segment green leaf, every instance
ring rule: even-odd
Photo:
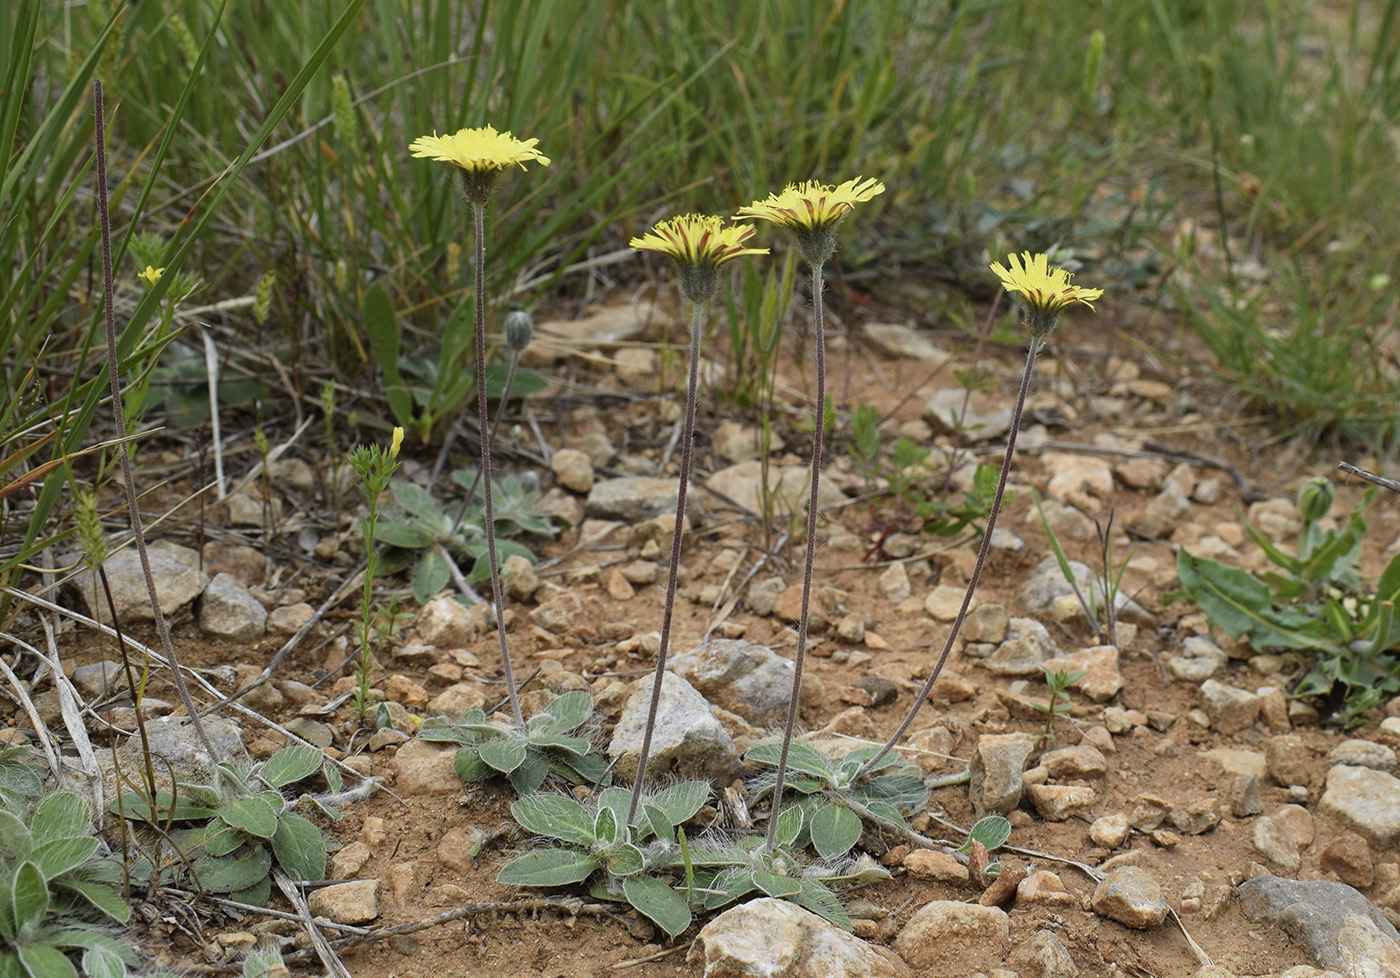
[[[496,880],[501,884],[544,887],[565,885],[582,881],[599,867],[590,855],[575,849],[548,849],[522,854],[503,866]]]
[[[108,806],[111,813],[116,814],[120,807],[126,818],[130,819],[163,823],[167,820],[179,821],[206,820],[217,814],[215,809],[181,798],[177,802],[169,792],[157,791],[154,816],[149,802],[138,792],[124,792]]]
[[[454,756],[454,770],[458,777],[464,781],[478,781],[485,780],[496,773],[495,769],[479,758],[478,749],[479,745],[461,747]]]
[[[801,888],[800,883],[794,879],[764,871],[754,871],[752,875],[754,885],[770,897],[785,898],[794,896],[800,892]]]
[[[219,808],[219,815],[227,824],[259,838],[270,839],[276,831],[278,826],[278,814],[265,798],[257,796],[236,800]]]
[[[193,871],[203,889],[217,893],[223,893],[247,889],[269,874],[272,866],[272,855],[265,846],[255,844],[244,848],[234,855],[219,857],[204,855],[194,859]]]
[[[508,775],[511,785],[518,795],[525,795],[539,790],[548,776],[550,765],[548,759],[539,752],[527,749],[524,761]]]
[[[385,396],[399,425],[409,427],[413,420],[412,400],[399,372],[399,326],[390,296],[382,284],[375,282],[369,289],[364,298],[362,316],[374,361],[383,371]]]
[[[640,848],[630,843],[626,843],[617,847],[608,858],[606,867],[609,872],[620,877],[641,873],[645,868],[645,860]]]
[[[54,839],[37,846],[32,850],[30,857],[37,865],[46,879],[52,880],[81,866],[94,857],[100,844],[95,836],[85,835],[76,838]]]
[[[609,787],[599,793],[597,799],[598,809],[605,808],[612,810],[619,823],[625,823],[630,804],[631,794],[629,790],[619,787]]]
[[[778,816],[778,822],[775,834],[775,840],[778,846],[783,847],[790,845],[796,840],[801,833],[804,825],[804,818],[803,809],[797,805],[787,805]]]
[[[871,814],[887,820],[902,828],[907,827],[907,823],[902,812],[894,806],[888,802],[879,800],[866,801],[866,807]]]
[[[821,856],[827,859],[834,859],[849,852],[859,839],[862,829],[861,819],[847,808],[836,804],[827,803],[820,806],[814,814],[811,825],[811,836],[813,845]]]
[[[853,930],[852,921],[837,897],[828,887],[815,879],[803,878],[799,884],[799,892],[791,898],[797,904],[819,915],[848,932]]]
[[[272,880],[270,876],[266,876],[248,888],[230,892],[228,897],[232,900],[254,906],[262,907],[266,905],[271,895]]]
[[[36,842],[87,835],[91,832],[91,811],[87,801],[72,791],[56,791],[44,797],[35,807],[32,819],[32,833]]]
[[[19,960],[18,956],[12,952],[6,952],[0,951],[0,978],[26,978],[26,973]]]
[[[40,944],[19,945],[16,952],[29,978],[77,978],[76,968],[63,952],[55,948]]]
[[[130,919],[131,908],[118,891],[108,884],[76,879],[69,877],[54,883],[59,888],[77,896],[97,910],[117,923],[124,924]]]
[[[326,863],[326,845],[319,829],[310,821],[302,816],[288,812],[280,817],[276,831],[271,839],[272,850],[279,866],[294,879],[306,881],[325,879]]]
[[[206,854],[216,856],[229,855],[249,839],[248,833],[231,827],[221,818],[216,817],[205,826],[190,831],[190,841],[192,845],[201,846]]]
[[[1320,636],[1315,629],[1310,633],[1282,624],[1272,612],[1270,592],[1265,585],[1246,571],[1225,566],[1205,558],[1195,558],[1183,548],[1178,551],[1177,568],[1181,583],[1213,623],[1224,629],[1234,640],[1248,635],[1252,644],[1259,649],[1281,647],[1300,649],[1337,651],[1335,644]]]
[[[325,754],[317,748],[305,745],[290,745],[278,751],[261,766],[257,773],[260,778],[272,788],[277,789],[309,777],[318,771],[325,760]]]
[[[642,810],[645,827],[651,835],[663,840],[670,840],[674,838],[674,825],[665,811],[652,804],[643,804]]]
[[[531,732],[563,734],[570,733],[587,721],[593,712],[593,699],[587,691],[573,690],[556,697],[529,721]]]
[[[617,844],[621,833],[620,826],[623,822],[609,807],[601,807],[596,814],[593,826],[593,834],[598,843],[609,846]]]
[[[593,820],[581,804],[571,798],[549,794],[537,794],[520,798],[511,805],[512,815],[521,826],[532,833],[589,848],[594,844]]]
[[[1005,843],[1010,837],[1012,827],[1010,821],[1002,815],[987,815],[972,826],[967,840],[959,850],[966,854],[971,854],[973,841],[980,842],[990,854]]]
[[[91,978],[126,978],[127,971],[126,964],[120,955],[105,947],[94,947],[84,951],[82,958],[82,967],[85,974]]]
[[[411,585],[415,599],[421,604],[425,604],[447,585],[451,578],[451,570],[447,559],[439,549],[432,547],[423,551],[414,566]]]
[[[0,808],[0,845],[10,856],[22,856],[28,853],[33,847],[33,838],[28,828],[20,818],[8,810]]]
[[[649,876],[637,875],[624,879],[622,883],[623,891],[629,903],[673,938],[682,933],[690,926],[692,916],[684,898],[667,885]]]
[[[406,518],[402,514],[390,513],[380,518],[375,528],[375,542],[407,550],[418,550],[432,546],[439,540],[433,530],[418,521]]]
[[[686,781],[667,786],[648,799],[648,804],[662,810],[672,826],[681,825],[693,818],[709,798],[711,791],[710,783],[703,781]]]
[[[806,743],[795,741],[790,744],[786,767],[791,771],[797,771],[827,781],[834,777],[834,771],[826,757]],[[766,764],[776,767],[780,760],[782,745],[781,740],[762,742],[754,746],[745,754],[745,761]]]
[[[39,867],[33,862],[26,860],[16,867],[9,879],[8,909],[12,915],[13,930],[18,934],[29,928],[38,927],[49,910],[50,902],[47,882]]]
[[[706,910],[713,910],[732,902],[757,888],[752,873],[746,866],[734,865],[722,869],[704,888],[709,891],[704,896],[704,905]]]
[[[495,770],[507,774],[519,767],[524,762],[526,755],[526,742],[516,736],[507,736],[484,742],[478,745],[477,750],[480,759]]]
[[[411,482],[395,479],[391,484],[391,491],[395,500],[406,512],[415,517],[430,529],[437,530],[438,535],[445,533],[446,527],[450,522],[449,518],[442,508],[427,490]]]

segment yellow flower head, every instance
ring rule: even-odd
[[[391,458],[397,458],[404,438],[404,429],[397,425],[393,430],[391,444],[389,452]]]
[[[722,219],[716,216],[689,214],[659,222],[651,233],[631,240],[629,244],[634,250],[659,252],[673,259],[679,271],[682,289],[692,301],[703,302],[711,298],[718,286],[718,267],[725,262],[747,255],[764,255],[769,249],[745,247],[744,243],[757,231],[752,225],[724,225]]]
[[[835,229],[857,203],[867,201],[884,192],[886,186],[878,179],[858,177],[835,186],[809,181],[789,185],[780,193],[739,209],[736,216],[764,219],[794,232],[807,263],[815,266],[823,263],[835,250]]]
[[[452,164],[461,169],[468,196],[484,204],[501,172],[512,165],[518,165],[524,170],[526,161],[535,161],[546,167],[552,162],[536,149],[538,139],[518,140],[509,132],[499,132],[490,125],[478,128],[462,129],[452,134],[420,136],[409,145],[413,158],[427,158]]]
[[[158,283],[165,269],[164,267],[158,269],[148,265],[143,272],[138,273],[138,277],[148,282],[152,287]]]
[[[1043,336],[1053,329],[1062,310],[1073,303],[1082,303],[1093,309],[1093,302],[1103,296],[1103,290],[1070,285],[1071,273],[1063,269],[1048,266],[1048,255],[1025,252],[1021,257],[1013,254],[1008,257],[1009,269],[994,261],[989,267],[999,278],[1004,289],[1018,295],[1029,312],[1029,325],[1034,335]]]

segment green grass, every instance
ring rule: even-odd
[[[222,352],[257,375],[268,357],[375,390],[362,310],[371,286],[384,285],[399,316],[404,373],[431,370],[444,325],[469,302],[467,210],[443,168],[406,155],[415,135],[487,123],[538,140],[554,165],[508,176],[488,216],[488,290],[497,310],[585,291],[588,273],[623,281],[649,267],[624,246],[658,217],[693,209],[727,212],[796,179],[878,176],[891,190],[861,209],[843,239],[839,271],[897,288],[902,275],[952,278],[951,313],[992,292],[984,255],[1047,249],[1116,296],[1179,308],[1219,361],[1208,368],[1256,401],[1279,411],[1284,431],[1337,432],[1388,452],[1396,440],[1383,415],[1396,393],[1393,288],[1376,280],[1400,255],[1392,129],[1400,112],[1400,3],[1209,0],[828,3],[769,0],[715,6],[654,0],[420,0],[259,0],[67,5],[23,0],[9,7],[0,59],[0,260],[13,272],[0,290],[0,417],[10,435],[0,455],[0,485],[29,464],[92,444],[101,395],[92,348],[101,305],[92,283],[90,82],[101,76],[108,92],[118,273],[137,305],[123,323],[122,354],[129,376],[179,352],[142,341],[164,290],[135,290],[128,244],[138,231],[167,239],[166,265],[201,278],[200,303],[249,296],[265,272],[278,276],[268,323],[238,322],[239,344]],[[43,488],[21,545],[33,551],[60,503],[61,470]],[[374,399],[356,406],[363,417],[387,414]],[[1188,218],[1200,232],[1194,240],[1175,233]],[[1091,60],[1094,31],[1102,31],[1101,62]],[[51,435],[25,462],[12,456]]]

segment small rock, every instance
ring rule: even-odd
[[[864,640],[866,632],[863,616],[853,613],[841,617],[837,622],[835,631],[838,638],[845,642],[856,644],[860,643]]]
[[[1293,841],[1300,848],[1306,848],[1312,844],[1315,836],[1314,820],[1306,808],[1296,804],[1283,805],[1270,817]]]
[[[1242,774],[1234,776],[1230,790],[1230,804],[1231,814],[1237,818],[1245,818],[1263,812],[1262,791],[1262,779],[1256,774]]]
[[[503,561],[502,572],[502,582],[510,599],[520,602],[526,602],[532,599],[539,587],[539,578],[532,563],[521,554],[512,554]]]
[[[347,879],[357,876],[371,857],[371,850],[364,842],[356,840],[351,842],[330,857],[329,868],[329,879]]]
[[[922,848],[911,851],[902,862],[903,868],[912,875],[944,882],[967,882],[970,878],[969,868],[947,853]]]
[[[529,618],[532,623],[557,636],[571,636],[585,642],[591,642],[598,634],[582,595],[575,591],[564,591],[545,601],[529,612]]]
[[[710,709],[709,703],[690,683],[675,673],[667,671],[664,675],[648,765],[648,777],[656,777],[671,770],[681,777],[708,780],[717,785],[728,784],[739,772],[740,764],[734,742]],[[616,760],[615,773],[629,782],[636,777],[642,737],[650,702],[654,677],[646,676],[634,682],[628,699],[608,747],[608,755]]]
[[[1184,642],[1181,654],[1168,657],[1165,662],[1166,670],[1176,678],[1189,683],[1199,684],[1211,678],[1228,664],[1228,655],[1213,642],[1203,636],[1191,636]]]
[[[455,773],[454,762],[455,749],[434,743],[425,742],[415,736],[400,747],[390,762],[390,769],[395,778],[395,786],[400,793],[429,795],[461,793],[463,784]]]
[[[729,466],[714,473],[705,480],[706,487],[726,498],[747,511],[756,514],[764,512],[764,479],[762,461],[750,460]],[[794,512],[805,513],[810,493],[809,469],[804,465],[770,465],[767,474],[767,488],[775,515],[790,515]],[[823,479],[819,487],[819,507],[833,506],[846,500],[845,493],[831,479]],[[676,505],[672,495],[672,508]]]
[[[1187,521],[1192,512],[1192,506],[1187,492],[1174,482],[1168,482],[1134,522],[1136,530],[1150,537],[1161,538],[1169,538],[1177,526]]]
[[[1087,744],[1081,744],[1049,751],[1041,757],[1039,763],[1046,767],[1052,778],[1063,780],[1067,779],[1101,777],[1107,773],[1107,762],[1103,754],[1096,748]]]
[[[764,897],[733,907],[710,921],[700,932],[687,955],[688,963],[704,962],[703,978],[907,978],[911,972],[901,959],[886,949],[868,944],[791,901]]]
[[[922,417],[940,433],[959,433],[969,442],[974,443],[994,439],[1009,431],[1012,413],[1004,398],[992,396],[985,392],[974,391],[969,399],[968,392],[962,387],[938,389],[925,403]]]
[[[1271,738],[1266,748],[1266,757],[1269,773],[1275,782],[1285,787],[1310,784],[1312,780],[1311,754],[1302,738],[1296,735],[1284,734]]]
[[[1093,512],[1099,512],[1101,501],[1110,498],[1113,490],[1113,474],[1109,463],[1104,459],[1092,456],[1053,452],[1042,454],[1042,465],[1053,474],[1046,488],[1047,494],[1061,499],[1075,507]]]
[[[725,420],[715,429],[711,437],[712,448],[719,456],[729,462],[734,463],[760,458],[762,449],[762,432],[758,427],[745,426],[731,420]],[[773,432],[774,443],[769,446],[772,451],[781,452],[783,448],[781,441]]]
[[[1235,734],[1252,727],[1259,714],[1259,701],[1257,695],[1210,679],[1205,681],[1200,688],[1200,699],[1202,707],[1211,719],[1212,728],[1223,734]]]
[[[1131,826],[1130,817],[1125,813],[1115,813],[1097,818],[1089,827],[1090,836],[1094,843],[1106,849],[1113,850],[1122,846],[1127,839]]]
[[[1145,930],[1158,926],[1165,920],[1169,909],[1159,885],[1146,871],[1133,865],[1112,870],[1098,883],[1091,901],[1094,912],[1132,928]]]
[[[933,972],[935,964],[946,958],[950,951],[956,954],[970,946],[991,950],[998,955],[1009,940],[1009,919],[1006,913],[998,908],[951,901],[937,900],[926,904],[914,913],[895,939],[893,948],[909,966],[922,974]]]
[[[71,679],[78,693],[86,700],[99,699],[126,688],[123,665],[119,662],[112,660],[105,660],[100,662],[79,666],[74,669]]]
[[[744,640],[713,639],[709,643],[672,658],[669,668],[689,683],[702,696],[719,707],[726,709],[761,727],[775,726],[785,718],[795,675],[794,663],[765,646]],[[814,681],[819,678],[809,673],[804,678],[802,694],[805,706],[816,706],[825,698],[823,684]]]
[[[1275,686],[1261,686],[1257,691],[1260,702],[1260,716],[1271,730],[1284,731],[1291,729],[1292,723],[1289,714],[1289,702],[1285,691]]]
[[[898,694],[898,686],[891,680],[883,676],[873,675],[860,678],[852,684],[855,688],[862,690],[869,694],[871,701],[870,705],[877,708],[889,705],[896,701]],[[806,679],[804,679],[804,695],[806,691]]]
[[[1009,622],[1009,618],[1004,605],[992,603],[974,606],[965,620],[962,635],[967,643],[984,643],[999,644],[1005,640]]]
[[[424,713],[428,716],[443,716],[457,718],[471,710],[484,708],[486,704],[486,695],[480,687],[470,683],[457,683],[448,687],[428,702]]]
[[[592,461],[587,454],[580,450],[566,448],[555,451],[550,461],[550,465],[560,485],[570,491],[581,494],[588,494],[594,486],[594,477]]]
[[[1294,500],[1285,498],[1277,498],[1253,503],[1247,509],[1247,521],[1273,543],[1280,543],[1297,535],[1301,527],[1301,519]]]
[[[1104,702],[1116,695],[1123,688],[1123,680],[1119,667],[1119,655],[1116,647],[1109,645],[1099,645],[1077,652],[1059,655],[1043,663],[1044,667],[1054,670],[1081,671],[1085,674],[1072,684],[1072,688],[1078,689],[1095,702]]]
[[[201,594],[209,583],[209,578],[198,569],[199,557],[197,551],[161,541],[149,546],[148,553],[162,612],[169,616]],[[103,563],[118,619],[124,625],[137,621],[152,621],[151,605],[138,555],[134,547],[128,547],[107,558]],[[90,582],[77,588],[91,616],[103,622],[109,621],[110,614],[105,596],[95,597]]]
[[[470,831],[460,826],[454,826],[446,831],[439,841],[436,852],[439,863],[449,870],[462,874],[469,872],[475,867],[475,858],[471,851],[474,845],[479,845],[480,835],[479,829]]]
[[[393,674],[388,677],[383,684],[383,689],[388,700],[402,704],[411,709],[418,709],[427,705],[429,698],[427,691],[422,685],[400,674]]]
[[[1368,889],[1375,881],[1375,867],[1371,850],[1365,839],[1355,832],[1346,831],[1342,833],[1327,846],[1320,855],[1319,866],[1323,871],[1335,873],[1342,882],[1359,889]]]
[[[970,798],[976,819],[990,813],[1007,814],[1019,805],[1023,789],[1022,776],[1035,742],[1033,737],[1022,734],[981,734],[978,739],[970,763]]]
[[[1019,978],[1074,978],[1080,973],[1071,955],[1057,936],[1051,930],[1039,930],[1015,949],[1007,958],[1006,963],[1014,969]]]
[[[266,628],[268,634],[278,636],[290,636],[296,634],[315,617],[315,609],[304,601],[276,608],[267,615]]]
[[[1347,739],[1331,750],[1328,755],[1328,765],[1346,765],[1356,767],[1364,767],[1383,772],[1391,772],[1396,764],[1396,752],[1385,745],[1362,739]]]
[[[315,889],[308,898],[308,905],[311,913],[316,916],[322,916],[336,923],[351,925],[367,923],[379,916],[380,880],[372,879],[335,884]]]
[[[877,586],[885,600],[898,603],[908,599],[912,592],[912,586],[903,562],[894,562],[877,578]]]
[[[1282,928],[1311,953],[1317,966],[1334,970],[1353,978],[1389,978],[1400,973],[1400,934],[1375,906],[1357,891],[1346,884],[1319,880],[1303,882],[1262,874],[1238,886],[1242,911],[1251,921],[1272,923]]]
[[[934,588],[925,599],[924,604],[925,611],[936,620],[942,622],[952,622],[957,616],[963,601],[965,593],[964,589],[941,585]]]
[[[475,625],[467,608],[449,596],[430,600],[420,611],[416,621],[418,633],[425,643],[441,648],[457,648],[466,646],[475,632]]]
[[[1064,785],[1032,785],[1025,786],[1025,791],[1041,817],[1049,821],[1063,821],[1073,815],[1093,805],[1098,799],[1098,793],[1093,789],[1088,787]]]
[[[1050,906],[1078,906],[1078,900],[1074,895],[1068,892],[1059,876],[1055,873],[1045,870],[1041,870],[1030,874],[1017,885],[1017,901],[1028,905],[1039,904]]]
[[[1261,780],[1268,776],[1268,766],[1265,756],[1255,751],[1219,748],[1206,751],[1202,756],[1220,766],[1222,773],[1231,778],[1240,775],[1257,775]]]
[[[749,611],[760,617],[765,617],[774,613],[778,602],[787,589],[786,582],[780,577],[774,576],[758,580],[751,584],[746,594],[745,603]]]
[[[1254,849],[1286,872],[1295,873],[1301,868],[1301,857],[1297,843],[1289,835],[1282,826],[1275,822],[1273,818],[1265,816],[1256,820],[1253,827],[1252,841]]]
[[[897,323],[866,323],[863,328],[866,339],[880,351],[897,357],[925,361],[937,367],[951,360],[951,353],[934,343],[926,334],[906,325]]]
[[[1325,791],[1318,805],[1318,811],[1335,817],[1379,848],[1388,848],[1400,843],[1400,780],[1387,773],[1368,768],[1339,765],[1328,771]]]
[[[662,515],[674,516],[677,503],[677,480],[637,476],[627,476],[595,482],[584,505],[585,515],[596,519],[620,520],[632,524],[639,524]],[[686,515],[688,521],[697,521],[704,515],[696,494],[693,490],[687,494]]]
[[[997,649],[985,662],[987,669],[995,675],[1028,676],[1043,677],[1042,664],[1060,654],[1060,650],[1043,624],[1031,618],[1011,618],[1009,623],[1005,639]]]

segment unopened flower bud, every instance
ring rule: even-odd
[[[1335,490],[1330,480],[1322,476],[1310,478],[1298,491],[1296,503],[1300,514],[1305,521],[1315,522],[1325,516],[1331,509],[1335,496]]]
[[[515,310],[507,315],[504,326],[505,341],[512,350],[518,353],[523,351],[530,343],[534,327],[533,318],[529,312],[522,310]]]

